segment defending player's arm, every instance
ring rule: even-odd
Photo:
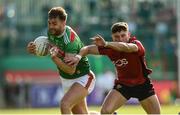
[[[82,56],[82,57],[87,55],[90,54],[98,55],[99,54],[98,47],[95,45],[87,45],[89,46],[85,46],[82,48],[81,49],[78,55]]]
[[[76,65],[78,64],[82,57],[87,56],[89,54],[91,54],[98,55],[99,53],[98,47],[95,45],[87,45],[89,46],[85,46],[82,48],[81,49],[79,53],[79,54],[76,55],[76,56],[65,58],[64,61],[69,65],[77,66]]]
[[[137,52],[138,50],[138,46],[135,44],[131,43],[117,42],[108,42],[104,40],[104,38],[99,35],[96,36],[92,38],[92,39],[94,43],[98,46],[102,46],[113,49],[118,51],[127,52]]]
[[[74,66],[67,65],[66,63],[61,60],[58,56],[58,52],[56,50],[52,49],[50,51],[51,57],[53,61],[58,67],[59,68],[66,73],[70,74],[71,75],[75,73],[76,67]]]
[[[117,42],[116,42],[106,42],[105,45],[105,47],[111,48],[115,50],[125,52],[130,52],[128,53],[133,52],[137,52],[138,50],[138,46],[136,44],[132,43]]]

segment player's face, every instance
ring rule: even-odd
[[[112,34],[112,40],[115,42],[128,42],[129,40],[129,36],[130,38],[128,31],[120,31],[122,32],[117,32]]]
[[[52,19],[48,19],[48,30],[51,34],[56,36],[61,35],[64,31],[66,22],[65,24],[65,21],[59,20],[59,18],[50,18]]]

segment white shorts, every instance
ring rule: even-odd
[[[95,86],[95,81],[96,81],[94,73],[91,71],[89,71],[91,72],[81,77],[74,79],[65,79],[61,77],[62,83],[62,85],[65,93],[74,83],[78,83],[87,89],[89,94],[92,92]]]

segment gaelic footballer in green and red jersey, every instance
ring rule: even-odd
[[[76,33],[71,27],[67,26],[66,25],[65,30],[62,35],[58,36],[55,36],[51,35],[48,31],[48,38],[51,44],[55,45],[56,46],[61,50],[63,51],[59,52],[63,55],[60,57],[63,61],[63,59],[65,55],[64,55],[65,53],[78,54],[81,48],[84,46],[78,35]],[[89,73],[90,69],[90,65],[88,61],[88,58],[87,57],[83,57],[79,63],[76,68],[76,72],[72,75],[70,75],[64,72],[59,68],[58,67],[59,71],[59,74],[64,78],[68,79],[72,79],[80,77]]]

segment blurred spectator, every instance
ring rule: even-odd
[[[133,34],[135,34],[135,33],[137,29],[137,23],[134,21],[132,20],[128,22],[130,32]]]
[[[47,14],[50,9],[50,6],[47,4],[42,7],[43,23],[43,26],[46,27],[47,26],[47,22],[48,16]]]
[[[156,1],[152,2],[152,5],[154,9],[154,12],[157,12],[161,10],[161,8],[162,10],[164,6],[163,2],[162,2],[158,0],[154,0]]]
[[[4,16],[5,18],[4,13],[4,6],[0,5],[0,23],[3,22]]]
[[[95,10],[96,7],[97,2],[96,4],[97,1],[95,0],[88,0],[88,4],[91,17],[92,16],[96,15],[95,14],[96,8]]]
[[[138,15],[141,23],[142,20],[142,23],[148,23],[150,21],[152,12],[151,11],[151,4],[147,1],[144,1],[142,2],[139,3]]]
[[[157,33],[157,34],[164,35],[168,32],[168,25],[164,22],[157,22],[156,24],[156,28],[155,29]]]
[[[113,9],[113,4],[111,0],[103,0],[102,2],[101,0],[100,6],[99,6],[101,10],[100,11],[100,16],[101,22],[100,20],[101,25],[106,26],[110,25],[110,23],[111,23],[114,12],[113,11],[114,7]]]
[[[66,10],[67,14],[69,14],[67,19],[67,23],[71,22],[69,23],[73,22],[71,21],[72,19],[71,20],[72,16],[71,18],[73,12],[72,3],[71,5],[71,0],[65,0],[64,3],[64,9]]]
[[[17,107],[18,99],[19,89],[18,85],[14,84],[9,84],[5,87],[4,91],[5,97],[6,107],[11,107],[9,108],[13,107]]]

